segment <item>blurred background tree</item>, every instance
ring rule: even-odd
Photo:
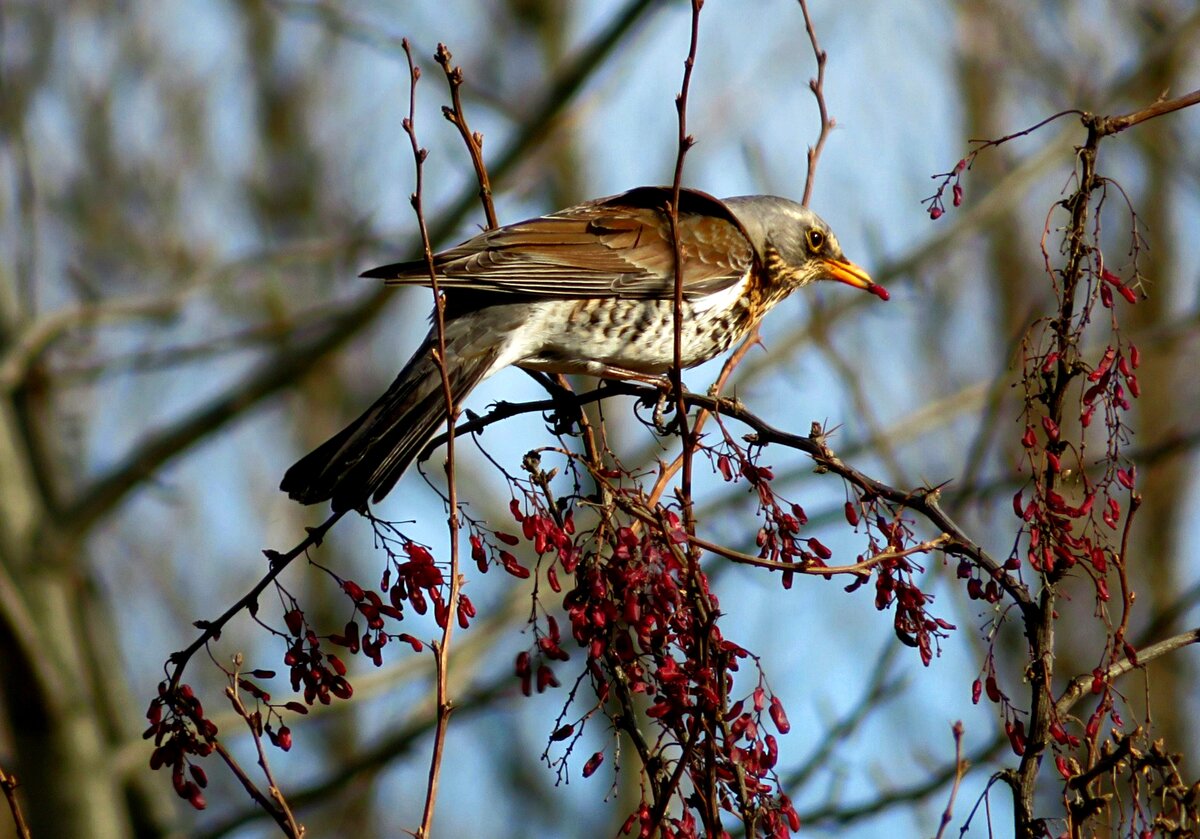
[[[263,573],[259,548],[291,546],[317,517],[274,490],[285,467],[378,395],[423,333],[428,293],[384,291],[355,277],[360,269],[413,255],[411,156],[400,127],[409,85],[399,38],[412,39],[427,69],[416,121],[429,158],[424,197],[437,245],[464,239],[480,221],[470,163],[438,110],[444,99],[431,53],[444,40],[464,69],[472,127],[482,132],[502,223],[645,183],[669,182],[675,151],[675,95],[687,42],[687,4],[648,1],[607,4],[263,0],[116,3],[2,0],[0,25],[0,767],[16,772],[35,837],[272,836],[230,776],[214,770],[207,811],[191,812],[147,766],[143,711],[167,655],[192,640],[191,621],[217,613]],[[903,7],[873,0],[850,9],[814,3],[817,26],[830,57],[827,97],[839,126],[826,149],[812,205],[837,229],[845,249],[894,292],[888,308],[822,291],[789,300],[764,325],[765,348],[740,367],[735,392],[760,415],[795,432],[829,419],[839,452],[900,487],[952,479],[947,503],[968,530],[1002,557],[1010,549],[1020,434],[1016,341],[1051,301],[1039,250],[1044,217],[1071,174],[1079,124],[1066,121],[982,157],[967,181],[964,208],[932,224],[918,202],[973,138],[1003,135],[1066,107],[1115,114],[1200,85],[1200,13],[1191,2],[1070,2],[1038,8],[1008,0],[960,0]],[[853,836],[933,833],[954,771],[949,722],[963,718],[971,766],[958,799],[964,811],[998,768],[1012,764],[993,706],[968,704],[983,652],[978,629],[988,618],[937,561],[923,585],[959,628],[924,672],[864,599],[810,578],[783,592],[766,574],[719,573],[716,584],[731,636],[756,653],[789,708],[794,731],[782,741],[781,775],[809,828]],[[1187,111],[1146,124],[1109,146],[1103,170],[1121,184],[1144,224],[1149,297],[1125,322],[1144,357],[1134,446],[1145,503],[1133,531],[1134,645],[1195,625],[1200,570],[1191,550],[1200,501],[1197,485],[1200,222],[1200,114]],[[456,696],[439,821],[440,835],[613,835],[639,794],[606,770],[563,787],[540,759],[562,695],[521,698],[510,670],[528,612],[528,589],[495,575],[468,583],[481,619],[456,645]],[[685,182],[718,195],[766,192],[799,197],[818,118],[805,84],[814,71],[801,16],[791,0],[713,3],[705,9],[689,125],[700,144],[689,154]],[[275,768],[312,835],[395,835],[419,821],[431,717],[429,657],[394,655],[381,670],[357,670],[355,700],[313,715]],[[1197,772],[1195,657],[1187,651],[1160,659],[1122,685],[1128,697]],[[861,549],[840,521],[844,490],[800,457],[771,451],[777,484],[805,505],[823,541],[844,556]],[[753,550],[752,499],[708,475],[696,494],[709,534],[726,545]],[[321,563],[370,580],[382,566],[364,523],[346,520],[320,551]],[[413,471],[380,512],[444,541],[440,501]],[[1060,672],[1090,672],[1099,657],[1087,598],[1058,622]],[[472,514],[503,517],[506,493],[484,459],[464,443],[460,471],[470,476]],[[605,408],[614,448],[649,462],[661,452],[623,402]],[[346,619],[343,599],[320,576],[295,566],[287,586],[336,626]],[[490,453],[510,464],[549,435],[534,416],[483,437]],[[274,662],[282,651],[245,619],[228,629],[215,654]],[[520,372],[508,372],[478,390],[467,407],[539,392]],[[189,677],[206,696],[220,696],[220,674],[197,665]],[[711,365],[687,374],[698,391],[714,377]],[[233,746],[252,765],[249,737]]]

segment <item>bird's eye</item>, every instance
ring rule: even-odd
[[[808,230],[806,234],[808,248],[811,252],[816,253],[820,251],[825,244],[826,238],[823,232],[814,228]]]

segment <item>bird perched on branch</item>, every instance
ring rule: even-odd
[[[456,408],[482,379],[512,364],[533,371],[645,379],[665,373],[674,365],[675,253],[667,208],[673,191],[666,187],[644,187],[482,233],[433,257],[439,288],[444,291],[445,369]],[[838,280],[888,300],[888,293],[845,256],[829,226],[806,207],[781,197],[753,196],[719,199],[695,190],[680,191],[677,236],[682,257],[682,366],[697,365],[728,349],[793,290],[819,280]],[[439,345],[436,324],[386,392],[355,421],[288,469],[280,488],[305,505],[331,500],[334,511],[358,508],[385,495],[449,415],[435,351]],[[384,266],[361,274],[397,285],[431,285],[428,264],[420,260]]]

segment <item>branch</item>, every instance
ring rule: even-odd
[[[807,148],[807,171],[804,191],[801,203],[805,206],[809,205],[814,187],[817,165],[827,139],[836,122],[828,114],[824,93],[825,67],[828,55],[819,45],[806,0],[798,0],[803,16],[807,33],[817,65],[817,77],[809,80],[809,87],[816,99],[820,118],[820,129],[816,144]]]
[[[247,710],[236,688],[237,678],[231,678],[231,685],[224,690],[238,715],[244,720],[251,733],[255,746],[259,764],[267,780],[269,794],[264,794],[251,780],[229,751],[219,742],[215,744],[215,749],[257,804],[270,815],[288,837],[299,839],[305,835],[304,827],[297,823],[291,808],[276,782],[264,749],[261,736],[261,721]]]
[[[695,140],[687,131],[687,109],[690,86],[698,49],[700,15],[704,0],[691,0],[691,21],[688,53],[685,60],[680,92],[675,101],[678,120],[677,149],[670,202],[667,213],[673,254],[674,281],[673,298],[673,363],[668,372],[676,404],[676,420],[681,443],[682,472],[676,496],[682,508],[685,533],[694,537],[696,524],[692,493],[692,478],[697,437],[694,427],[689,429],[685,393],[682,380],[683,360],[684,284],[683,247],[679,237],[679,206],[685,159]],[[693,749],[701,727],[699,723],[690,733],[673,772],[653,803],[648,829],[652,833],[657,832],[666,816],[669,804],[693,758]],[[720,825],[720,816],[715,811],[715,783],[710,772],[702,780],[691,773],[689,778],[697,788],[695,799],[704,803],[697,807],[706,833],[715,833]],[[698,582],[699,550],[690,549],[684,563],[690,592],[701,592],[706,589]],[[708,646],[701,644],[697,652],[703,661],[710,662]]]
[[[442,112],[445,118],[457,127],[467,147],[479,185],[479,197],[485,213],[488,229],[496,229],[498,223],[494,207],[490,180],[482,152],[483,134],[470,131],[462,105],[460,91],[463,81],[463,73],[461,67],[452,65],[452,55],[445,44],[439,43],[435,56],[438,64],[442,67],[448,83],[452,105],[443,107]]]
[[[244,609],[254,614],[257,610],[259,594],[297,557],[312,547],[320,545],[325,535],[346,511],[334,513],[317,527],[308,529],[307,537],[284,555],[270,550],[264,551],[270,563],[269,571],[244,595],[229,607],[217,619],[210,621],[197,621],[196,626],[203,630],[201,635],[183,650],[172,653],[168,660],[172,667],[169,674],[169,690],[173,692],[179,684],[184,670],[191,657],[209,642],[219,637],[225,625]]]
[[[454,622],[450,617],[450,609],[456,607],[461,583],[459,575],[459,526],[455,456],[455,424],[459,412],[451,385],[447,356],[445,302],[435,268],[434,257],[423,208],[423,165],[428,153],[419,146],[414,125],[416,92],[421,70],[415,66],[409,42],[406,38],[402,43],[408,62],[410,81],[408,117],[403,121],[403,128],[410,140],[415,167],[415,187],[411,201],[416,217],[434,302],[434,324],[436,343],[431,351],[440,376],[442,394],[446,409],[447,454],[445,467],[448,483],[447,503],[450,558],[447,608],[442,614],[442,642],[432,644],[436,668],[436,722],[421,824],[416,835],[420,839],[431,835],[449,719],[452,709],[448,686],[448,663]],[[451,93],[457,110],[461,73],[452,74],[449,63],[450,53],[443,45],[439,45],[438,58],[450,79]],[[494,211],[491,206],[490,189],[483,193],[490,226],[495,226]],[[473,153],[479,149],[479,138],[472,138],[468,132],[466,136]],[[481,157],[476,163],[482,184],[487,182]],[[455,123],[465,132],[465,120]]]
[[[373,776],[420,743],[429,733],[435,722],[435,713],[429,713],[376,742],[370,749],[356,754],[350,761],[333,769],[329,775],[289,794],[289,800],[295,810],[317,803],[327,803],[332,795],[349,786],[357,780]],[[460,715],[484,710],[496,700],[512,691],[512,676],[506,671],[491,684],[461,698],[456,705],[456,712]],[[235,814],[197,836],[197,839],[219,839],[262,817],[264,813],[255,806]]]
[[[1174,99],[1161,99],[1151,105],[1136,111],[1120,116],[1112,116],[1097,118],[1095,124],[1097,132],[1102,136],[1115,134],[1140,123],[1193,105],[1200,104],[1200,89]]]
[[[815,462],[819,472],[833,472],[871,496],[879,497],[909,509],[923,516],[940,532],[949,536],[949,540],[942,549],[948,554],[965,556],[977,564],[1003,587],[1023,611],[1036,607],[1027,586],[1007,573],[999,562],[973,540],[940,506],[940,487],[903,490],[881,482],[845,463],[826,445],[824,432],[817,426],[805,437],[774,428],[735,400],[686,393],[685,404],[738,420],[755,431],[753,442],[760,445],[774,443],[803,452]],[[518,414],[552,411],[560,405],[554,399],[548,399],[519,403],[498,403],[488,414],[471,418],[457,427],[456,434],[477,433],[493,423]],[[659,391],[648,386],[622,381],[608,381],[595,390],[572,396],[579,407],[617,395],[637,396],[652,405],[658,399]],[[445,440],[445,434],[433,439],[421,454],[422,459]]]
[[[1106,682],[1110,682],[1157,658],[1192,644],[1200,642],[1200,626],[1137,650],[1135,659],[1123,657],[1109,665],[1102,673],[1101,678]],[[1067,714],[1082,697],[1091,692],[1091,687],[1096,677],[1093,672],[1074,677],[1055,704],[1056,714],[1061,717]]]
[[[703,539],[689,535],[688,540],[697,546],[712,553],[739,563],[775,570],[806,574],[813,576],[829,576],[837,574],[850,574],[856,576],[868,576],[871,568],[881,563],[943,548],[952,540],[948,534],[942,534],[936,538],[920,543],[899,551],[883,551],[851,565],[837,566],[801,565],[771,560],[737,551]]]
[[[683,249],[679,237],[679,203],[686,154],[696,141],[687,132],[686,112],[691,79],[698,49],[699,21],[703,0],[692,0],[689,50],[685,61],[680,93],[675,100],[678,118],[677,150],[668,215],[669,228],[674,260],[673,317],[673,364],[668,372],[676,402],[677,411],[676,415],[682,447],[681,456],[682,474],[678,493],[683,509],[686,532],[695,534],[695,518],[691,492],[693,461],[696,442],[694,431],[689,429],[682,377],[683,362],[682,358],[684,307]],[[656,821],[651,829],[658,829]]]
[[[969,767],[969,763],[963,759],[962,754],[963,726],[961,721],[956,721],[952,727],[952,731],[955,743],[955,773],[949,799],[941,817],[938,830],[934,839],[942,839],[953,817],[953,807],[962,780]]]
[[[18,839],[30,839],[31,835],[28,825],[25,819],[16,794],[16,790],[19,785],[17,778],[0,767],[0,788],[3,792],[13,818]]]

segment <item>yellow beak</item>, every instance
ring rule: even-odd
[[[823,263],[831,278],[869,292],[885,301],[889,299],[890,295],[885,288],[874,283],[864,269],[847,260],[823,259]]]

